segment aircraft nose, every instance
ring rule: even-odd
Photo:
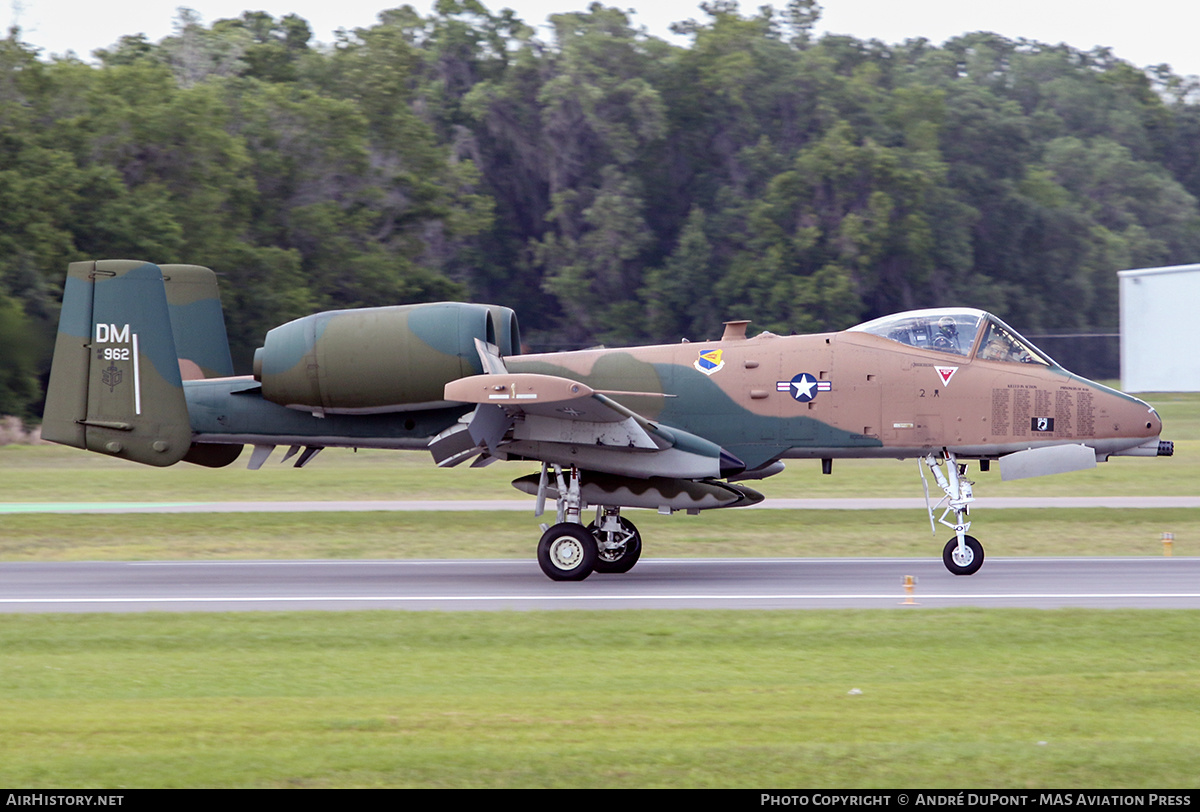
[[[1146,427],[1148,436],[1156,436],[1162,433],[1162,420],[1154,409],[1150,408],[1149,413],[1149,417],[1146,423]]]
[[[1162,430],[1162,422],[1157,412],[1151,407],[1149,410],[1149,418],[1146,422],[1147,430],[1147,437],[1154,438],[1159,438]],[[1173,442],[1159,439],[1157,451],[1157,456],[1173,456],[1174,448]]]
[[[1132,435],[1150,438],[1158,436],[1162,430],[1162,421],[1152,407],[1144,404],[1139,407],[1135,406],[1129,422]]]
[[[1120,405],[1110,402],[1113,436],[1118,441],[1134,444],[1113,453],[1118,456],[1171,456],[1173,452],[1173,442],[1160,440],[1163,425],[1161,418],[1153,408],[1145,402],[1126,394],[1113,392],[1123,398]]]
[[[1134,396],[1115,390],[1109,390],[1110,398],[1106,404],[1112,419],[1112,428],[1115,436],[1132,439],[1152,439],[1162,432],[1162,420],[1150,404]]]

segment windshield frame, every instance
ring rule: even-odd
[[[988,314],[989,323],[985,329],[981,330],[977,338],[977,345],[974,356],[983,361],[995,361],[1003,363],[1016,363],[1035,364],[1055,368],[1062,368],[1054,359],[998,317]],[[1015,349],[1025,352],[1026,358],[992,358],[984,357],[986,346],[985,342],[989,342],[996,331],[1002,334],[1007,334],[1007,338],[1016,345]]]

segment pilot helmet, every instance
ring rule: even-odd
[[[940,318],[938,322],[938,332],[951,338],[957,338],[957,328],[956,323],[953,317],[947,315]]]

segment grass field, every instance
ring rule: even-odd
[[[34,787],[342,787],[1195,787],[1200,780],[1200,614],[1187,611],[922,610],[904,611],[432,613],[384,612],[55,615],[0,615],[0,785]],[[536,521],[524,512],[131,515],[0,514],[0,560],[283,558],[529,557],[537,535]],[[0,502],[455,498],[521,498],[507,483],[529,466],[437,471],[424,454],[325,452],[308,468],[148,469],[61,447],[0,447]],[[635,513],[649,556],[937,556],[948,530],[933,538],[921,511],[733,511],[690,517]],[[1176,533],[1175,555],[1198,554],[1200,510],[993,510],[972,516],[990,555],[1159,555],[1161,530]],[[1152,397],[1178,450],[1174,459],[1117,459],[1090,472],[1005,484],[996,472],[978,476],[977,495],[1200,494],[1200,396]],[[770,496],[920,496],[915,462],[837,462],[832,478],[805,462],[759,485]]]
[[[1194,787],[1200,777],[1200,625],[1191,611],[934,611],[411,613],[36,615],[1,617],[0,785],[28,787],[905,787],[981,788]]]

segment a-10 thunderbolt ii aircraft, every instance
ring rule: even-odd
[[[954,531],[942,554],[948,571],[965,576],[977,572],[985,556],[967,521],[973,495],[966,462],[976,460],[983,471],[998,459],[1003,480],[1091,468],[1112,456],[1170,456],[1173,444],[1160,440],[1161,420],[1145,402],[1071,374],[992,314],[969,308],[922,310],[882,318],[833,334],[747,337],[747,321],[728,322],[720,341],[521,355],[517,318],[509,308],[460,303],[419,304],[316,313],[270,330],[254,358],[254,376],[234,377],[214,273],[204,267],[123,261],[74,262],[69,267],[43,426],[45,439],[156,466],[185,461],[218,468],[233,462],[246,443],[253,446],[248,466],[258,469],[278,444],[302,467],[325,446],[428,450],[439,467],[509,460],[540,461],[541,471],[515,480],[514,486],[537,497],[537,516],[549,498],[557,503],[557,522],[544,529],[537,551],[540,568],[554,580],[582,580],[594,571],[622,574],[634,566],[641,552],[641,536],[620,510],[629,507],[692,512],[758,503],[764,496],[741,483],[776,475],[788,459],[819,459],[826,474],[838,458],[918,458],[944,494],[928,514]]]

